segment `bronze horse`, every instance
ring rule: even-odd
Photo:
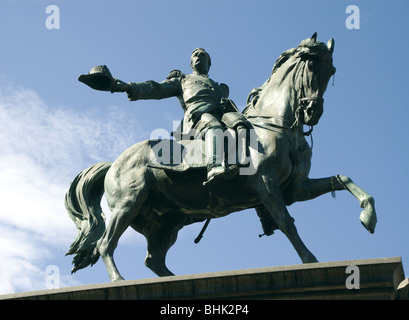
[[[213,185],[202,185],[206,177],[206,169],[191,169],[182,173],[155,167],[149,166],[152,144],[149,140],[137,143],[124,151],[116,161],[99,163],[83,171],[74,179],[65,197],[65,205],[78,230],[78,235],[67,253],[74,255],[72,272],[96,263],[100,255],[105,264],[111,281],[123,280],[114,262],[113,255],[119,239],[129,226],[146,236],[148,252],[144,264],[159,276],[173,275],[165,265],[165,258],[168,250],[175,242],[179,230],[188,224],[225,216],[233,212],[254,207],[264,223],[263,228],[268,236],[275,229],[280,229],[288,238],[304,263],[318,262],[316,258],[306,247],[299,236],[293,220],[286,207],[297,201],[309,200],[326,193],[338,190],[347,190],[358,199],[363,210],[360,217],[362,223],[369,232],[374,233],[376,218],[373,198],[352,182],[350,178],[340,175],[318,179],[308,179],[311,162],[311,149],[305,138],[304,125],[312,126],[317,124],[323,112],[323,96],[330,78],[335,72],[332,60],[335,40],[328,41],[327,45],[317,40],[315,34],[295,48],[285,51],[276,62],[271,75],[263,85],[251,91],[246,108],[243,112],[257,136],[257,146],[249,149],[249,153],[255,167],[254,174],[238,174],[230,180],[224,179]],[[112,216],[106,229],[100,202],[104,191]]]

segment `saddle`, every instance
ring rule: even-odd
[[[205,153],[205,146],[204,141],[200,139],[188,140],[160,139],[162,140],[150,140],[150,152],[148,166],[150,167],[179,172],[183,172],[192,169],[199,169],[207,168]]]
[[[188,140],[180,140],[164,139],[162,140],[150,140],[150,152],[149,156],[148,167],[162,169],[166,171],[178,172],[181,173],[190,170],[207,170],[208,164],[205,149],[205,143],[202,139]],[[225,160],[223,164],[227,168],[226,178],[232,177],[237,173],[237,169],[239,165],[237,161],[229,160],[228,154],[232,153],[227,151],[225,154]]]
[[[196,169],[207,168],[207,161],[205,145],[201,132],[201,123],[195,129],[189,128],[182,128],[182,123],[177,130],[171,134],[176,139],[150,140],[151,148],[151,154],[149,158],[148,166],[178,172],[183,172],[192,169]],[[225,165],[227,169],[236,169],[238,164],[236,151],[238,150],[236,129],[239,125],[249,128],[250,126],[246,118],[238,111],[231,109],[222,115],[221,122],[225,128],[222,140],[228,140],[227,146],[224,141],[220,141],[224,144]],[[231,100],[226,99],[234,108],[234,104]],[[189,130],[189,133],[181,133],[187,130]],[[246,153],[248,150],[244,150]]]

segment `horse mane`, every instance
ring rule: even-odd
[[[296,49],[297,48],[292,48],[282,53],[276,61],[273,67],[271,74],[267,80],[259,87],[253,88],[249,94],[247,98],[247,105],[243,111],[242,113],[245,114],[251,109],[254,109],[257,101],[260,95],[264,88],[269,82],[274,73],[291,57]]]
[[[270,76],[270,78],[294,53],[297,49],[298,47],[296,48],[292,48],[282,53],[278,59],[276,61],[273,67],[272,72]]]

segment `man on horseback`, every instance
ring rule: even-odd
[[[232,117],[228,117],[228,125],[234,129],[246,126],[246,120],[238,111],[233,102],[228,97],[229,93],[229,89],[227,85],[222,83],[218,83],[209,78],[208,74],[211,64],[211,59],[209,54],[202,48],[197,48],[192,52],[190,65],[193,71],[193,74],[184,74],[178,70],[171,71],[166,80],[162,82],[148,81],[140,83],[125,83],[117,78],[110,92],[126,92],[130,101],[150,99],[162,99],[177,96],[185,113],[182,126],[183,133],[187,133],[193,128],[199,135],[199,137],[205,140],[205,149],[207,165],[207,183],[221,177],[225,176],[228,170],[227,166],[223,165],[224,155],[224,148],[220,147],[223,137],[220,138],[220,133],[224,132],[225,127],[222,121],[223,115],[227,113],[237,113]]]

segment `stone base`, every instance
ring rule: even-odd
[[[188,299],[192,300],[235,299],[325,299],[329,300],[346,299],[364,299],[368,300],[379,299],[383,300],[408,299],[408,279],[405,280],[401,257],[385,258],[330,262],[273,267],[166,277],[98,284],[4,295],[0,296],[0,300],[10,299],[33,300],[129,300],[137,299],[142,300],[177,300]]]

